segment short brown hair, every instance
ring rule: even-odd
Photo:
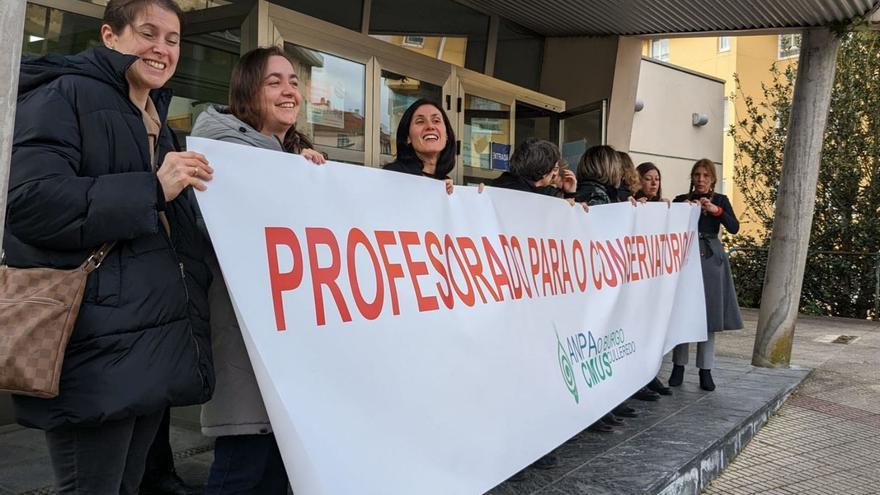
[[[103,17],[103,23],[109,25],[115,34],[121,33],[125,28],[133,23],[139,14],[143,12],[148,6],[156,6],[169,11],[175,14],[182,26],[183,23],[183,11],[174,0],[109,0],[106,6]]]
[[[290,58],[279,46],[268,46],[254,49],[244,54],[233,69],[230,79],[229,88],[229,110],[235,117],[251,126],[259,132],[262,128],[263,113],[260,96],[262,90],[264,75],[269,59],[273,56],[279,56],[284,58],[294,65]],[[287,131],[283,144],[285,150],[299,154],[304,148],[313,148],[312,142],[305,135],[296,131],[295,124]]]
[[[592,180],[600,183],[604,185],[609,185],[616,188],[620,186],[623,170],[618,153],[613,147],[605,145],[601,145],[588,148],[580,160],[576,173],[577,179],[579,183],[583,181]]]

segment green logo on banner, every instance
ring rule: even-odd
[[[579,397],[575,374],[574,374],[571,362],[565,349],[561,342],[557,330],[556,334],[558,347],[558,359],[561,372],[566,386],[568,390],[572,395],[576,403],[579,403]]]

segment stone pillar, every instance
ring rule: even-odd
[[[817,182],[825,129],[830,102],[840,38],[826,28],[812,28],[804,31],[786,141],[767,266],[764,283],[752,361],[752,365],[764,367],[787,367],[790,362],[792,343],[798,311],[815,203]]]
[[[20,60],[23,37],[26,5],[26,0],[5,0],[0,3],[0,46],[5,47],[0,52],[0,210],[1,218],[5,218],[11,152],[12,148]],[[2,240],[5,222],[0,222],[0,240]]]

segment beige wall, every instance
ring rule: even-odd
[[[724,109],[724,83],[716,79],[708,78],[645,59],[640,65],[637,98],[644,103],[644,109],[634,114],[630,151],[635,162],[650,161],[656,164],[662,173],[664,194],[671,198],[673,193],[687,192],[689,171],[695,161],[707,157],[718,165],[717,171],[720,178],[723,153],[722,121]],[[692,113],[702,113],[708,115],[709,123],[704,126],[692,126]],[[717,190],[724,190],[723,179]]]

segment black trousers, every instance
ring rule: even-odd
[[[50,431],[45,434],[56,484],[58,495],[137,495],[148,451],[164,414],[160,411],[152,414],[106,423],[93,427],[73,427]]]
[[[173,453],[170,444],[170,408],[166,408],[151,446],[147,458],[145,471],[143,477],[146,480],[159,478],[165,473],[173,472],[174,468]]]

